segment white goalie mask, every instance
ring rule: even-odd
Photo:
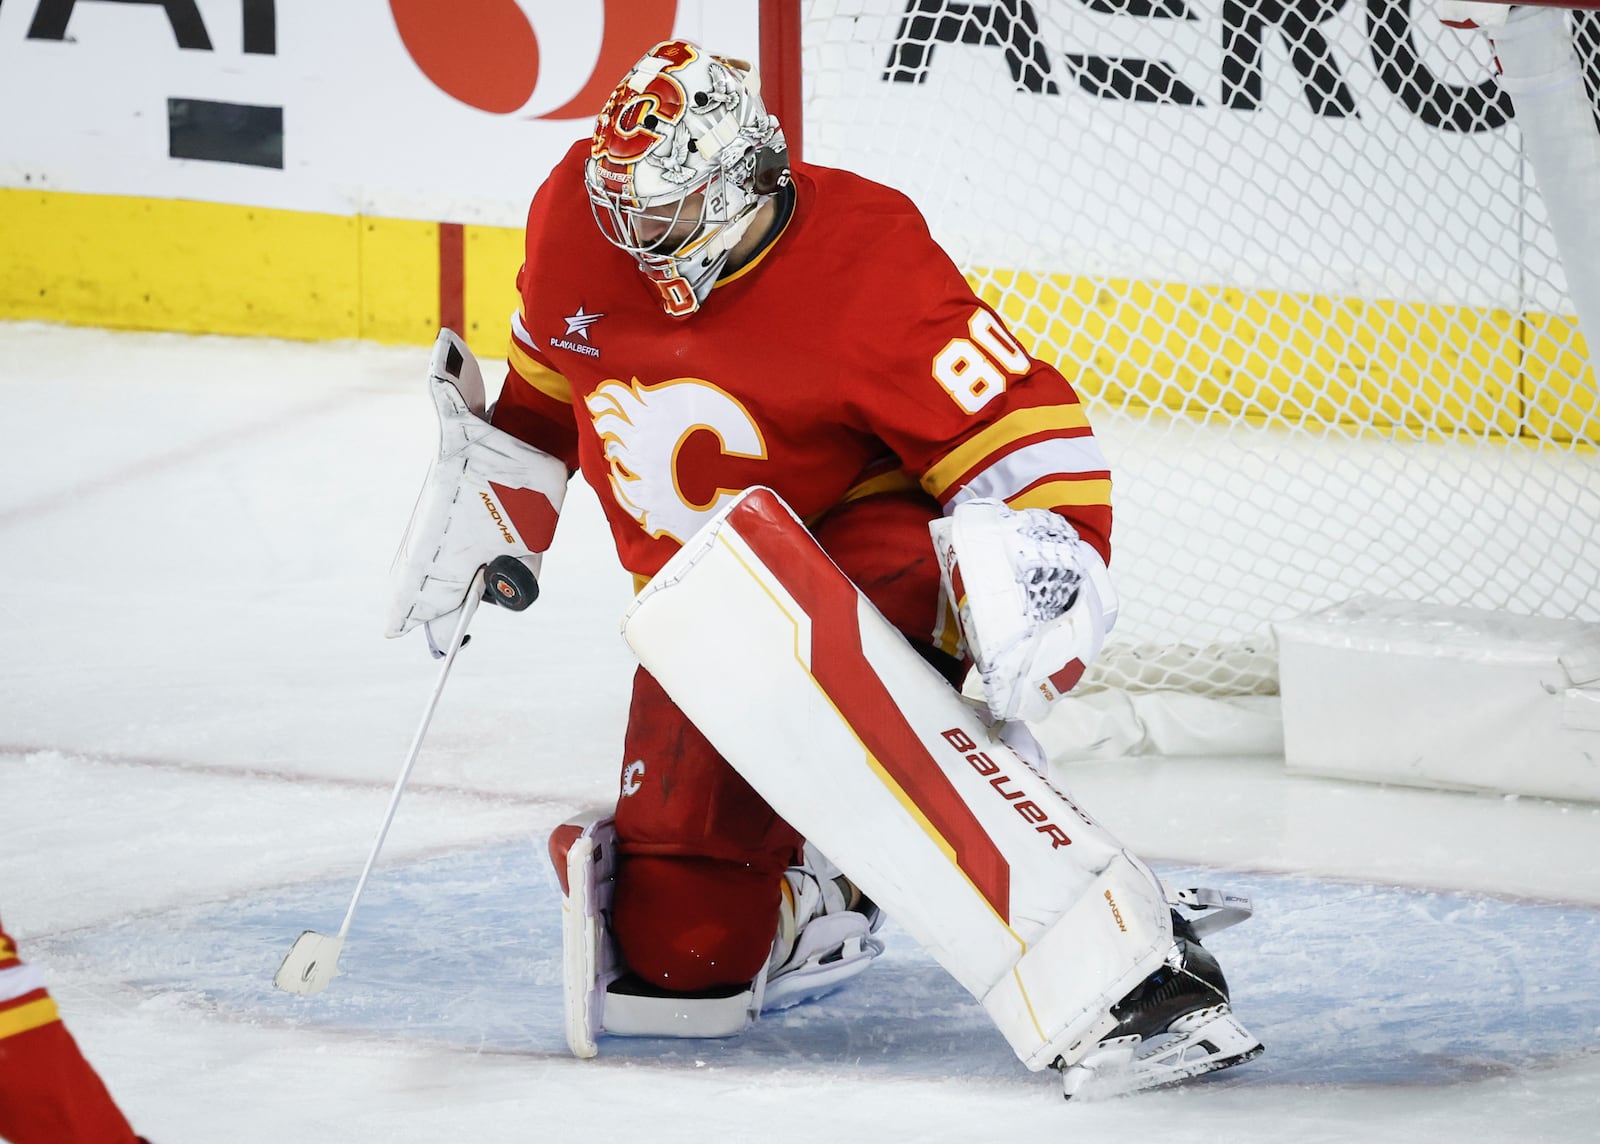
[[[695,312],[710,292],[731,251],[747,231],[758,208],[787,182],[787,149],[781,129],[760,98],[756,72],[744,62],[714,56],[683,40],[660,42],[636,64],[610,96],[597,121],[584,176],[595,219],[607,240],[632,255],[669,315],[683,318]]]

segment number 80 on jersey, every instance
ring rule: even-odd
[[[969,336],[952,338],[933,359],[932,376],[965,412],[975,413],[1005,390],[1011,378],[1023,376],[1031,366],[1028,355],[996,316],[984,307],[975,309],[968,321]]]

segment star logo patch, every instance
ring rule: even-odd
[[[564,318],[566,325],[566,337],[575,335],[583,338],[586,342],[590,340],[589,328],[605,316],[603,313],[592,314],[586,313],[581,304],[575,314]]]

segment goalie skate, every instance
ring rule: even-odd
[[[1167,964],[1111,1009],[1118,1025],[1076,1064],[1063,1069],[1064,1097],[1104,1098],[1176,1083],[1248,1061],[1264,1052],[1264,1046],[1238,1022],[1232,1013],[1227,984],[1216,958],[1200,944],[1200,933],[1211,932],[1249,916],[1249,899],[1220,896],[1211,891],[1190,890],[1179,893],[1180,902],[1221,906],[1218,913],[1190,919],[1173,910],[1174,947]]]
[[[761,998],[763,1011],[782,1009],[824,996],[867,968],[869,962],[884,952],[884,942],[875,935],[884,922],[882,911],[866,897],[821,853],[808,844],[802,864],[785,871],[779,915],[779,930]]]

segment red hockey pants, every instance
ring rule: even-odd
[[[652,677],[641,669],[636,675],[624,750],[622,790],[615,816],[620,846],[612,925],[625,961],[644,980],[675,991],[696,992],[751,982],[768,960],[776,929],[782,871],[796,862],[804,839],[766,804],[687,719]],[[941,514],[937,503],[920,491],[879,494],[833,509],[813,530],[820,545],[895,627],[949,675],[960,671],[958,660],[931,650],[941,611],[938,570],[926,524]]]

